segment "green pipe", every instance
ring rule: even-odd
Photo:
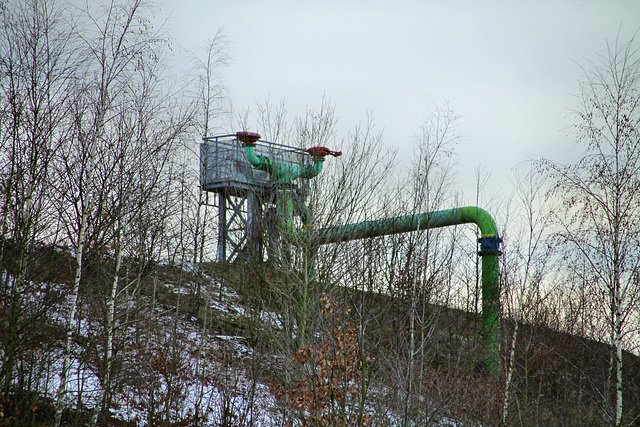
[[[474,223],[478,225],[482,235],[497,235],[497,228],[495,222],[487,212],[477,207],[463,207],[460,208],[387,218],[324,228],[319,230],[316,242],[320,245],[339,242],[408,232],[468,223]]]
[[[301,165],[284,162],[275,162],[267,157],[255,154],[254,145],[245,145],[244,150],[247,161],[257,169],[265,171],[271,174],[276,183],[285,183],[289,184],[299,178],[303,178],[310,179],[318,175],[322,170],[325,158],[313,158],[313,165]]]
[[[497,257],[501,254],[499,248],[500,240],[495,222],[487,212],[477,207],[464,207],[454,209],[402,216],[324,228],[317,231],[311,246],[310,254],[315,253],[315,248],[320,245],[442,227],[470,223],[474,223],[479,227],[481,234],[479,241],[481,248],[478,254],[482,257],[482,333],[486,353],[485,362],[489,371],[497,374],[499,365],[499,343],[498,339],[500,307],[499,300],[499,269]],[[276,183],[289,184],[300,177],[309,179],[318,175],[322,169],[324,158],[314,156],[313,165],[302,166],[288,163],[274,162],[266,157],[255,154],[254,143],[249,142],[244,144],[245,158],[256,168],[270,173]],[[286,191],[279,195],[276,211],[279,218],[278,223],[282,233],[293,241],[296,234],[293,225],[294,201]]]
[[[265,171],[269,173],[277,184],[290,184],[298,178],[303,178],[310,179],[320,174],[325,158],[313,157],[313,164],[309,165],[301,165],[284,162],[273,161],[267,157],[255,154],[255,150],[253,145],[245,145],[244,148],[245,157],[249,163],[257,169]],[[277,223],[281,234],[286,240],[290,242],[294,241],[297,234],[293,223],[293,219],[295,211],[295,203],[293,195],[290,191],[280,191],[276,201],[276,207]],[[303,222],[307,216],[303,215]]]
[[[501,240],[498,235],[497,227],[492,217],[483,209],[476,207],[462,207],[460,208],[411,215],[401,216],[324,228],[317,231],[314,243],[320,245],[409,232],[469,223],[475,223],[479,228],[481,233],[479,254],[482,258],[482,334],[486,351],[485,364],[490,372],[497,373],[499,365],[499,318],[500,314],[499,293],[499,269],[497,257],[501,254],[499,247]]]

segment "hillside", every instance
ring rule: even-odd
[[[68,407],[63,416],[63,425],[89,425],[102,390],[107,396],[97,424],[128,426],[178,426],[365,425],[384,426],[407,425],[499,425],[504,408],[505,374],[495,377],[482,369],[478,315],[426,304],[419,317],[421,328],[411,328],[407,301],[340,288],[331,289],[308,287],[313,296],[305,314],[295,308],[295,286],[267,267],[241,263],[192,266],[149,265],[125,272],[116,302],[116,322],[110,380],[105,384],[105,295],[108,291],[113,260],[101,255],[88,264],[78,310],[79,327],[75,332],[68,388]],[[605,345],[535,325],[519,325],[509,402],[507,425],[605,425],[610,350]],[[0,425],[48,425],[53,417],[63,358],[63,346],[73,264],[70,255],[59,249],[43,246],[34,250],[39,254],[26,288],[16,387],[1,396]],[[625,401],[629,406],[629,422],[640,414],[640,358],[625,353]],[[514,324],[504,321],[501,352],[506,363]],[[4,288],[12,283],[14,265],[6,264],[2,273]],[[408,347],[413,330],[414,347]]]

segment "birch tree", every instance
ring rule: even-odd
[[[171,146],[184,131],[189,123],[188,112],[183,114],[172,93],[160,88],[162,72],[161,48],[165,40],[162,34],[154,31],[145,15],[147,5],[141,0],[120,3],[111,2],[98,11],[86,9],[83,16],[86,27],[82,34],[84,46],[81,51],[87,59],[84,75],[80,75],[73,111],[73,136],[61,151],[56,183],[58,210],[76,258],[76,271],[68,305],[67,334],[64,350],[64,362],[60,377],[55,425],[59,425],[65,404],[66,385],[73,344],[73,333],[76,329],[78,300],[83,277],[83,267],[87,253],[101,251],[109,244],[115,242],[116,258],[122,257],[122,230],[155,191],[168,158]],[[113,340],[115,300],[119,284],[119,266],[117,262],[108,299],[105,352],[105,366],[110,370]],[[107,373],[105,378],[108,386],[111,374]]]
[[[502,234],[506,242],[503,267],[503,280],[501,300],[505,316],[513,322],[513,328],[510,339],[505,366],[505,381],[502,411],[502,423],[508,425],[511,402],[518,398],[513,396],[516,365],[516,352],[520,339],[519,330],[522,323],[536,324],[537,311],[541,309],[553,287],[544,283],[545,277],[550,274],[551,247],[545,243],[549,232],[549,211],[543,202],[544,194],[543,179],[532,170],[522,172],[518,170],[516,174],[515,183],[514,209],[515,215],[511,216],[511,209],[507,209],[510,213],[505,223],[510,224],[509,229],[514,231],[512,235],[509,230],[504,230]]]
[[[203,138],[209,136],[215,119],[222,113],[221,102],[225,100],[224,89],[221,83],[220,68],[228,63],[227,50],[227,40],[220,29],[213,38],[209,39],[199,54],[194,57],[193,61],[198,83],[196,95],[197,105],[197,112],[196,125]],[[198,198],[195,217],[193,259],[193,263],[202,262],[204,257],[205,238],[210,220],[205,205],[209,205],[209,195],[198,185]]]
[[[71,28],[63,21],[59,5],[55,2],[31,0],[23,2],[12,2],[0,5],[0,143],[1,235],[0,260],[4,261],[5,242],[11,241],[15,249],[15,266],[13,278],[3,277],[2,300],[8,307],[8,316],[1,321],[7,332],[2,335],[2,368],[0,381],[5,392],[12,386],[16,359],[19,355],[20,337],[28,333],[28,325],[34,320],[28,315],[22,301],[28,285],[29,252],[37,241],[52,241],[47,232],[52,220],[48,192],[54,155],[66,138],[64,126],[71,98],[73,77],[79,63],[74,47],[75,38]]]
[[[624,417],[622,373],[625,338],[629,332],[627,322],[637,314],[640,292],[640,194],[640,57],[632,39],[626,44],[618,40],[612,45],[607,45],[606,54],[594,62],[589,62],[584,69],[584,76],[580,82],[580,102],[575,112],[576,123],[574,129],[578,144],[583,150],[582,156],[574,164],[563,164],[549,160],[542,160],[539,164],[543,172],[555,185],[554,194],[563,200],[562,209],[555,212],[561,241],[572,251],[568,257],[584,261],[589,267],[590,281],[599,287],[606,299],[601,315],[608,319],[609,341],[612,350],[610,375],[613,390],[604,394],[612,396],[609,408],[611,425],[623,426]]]

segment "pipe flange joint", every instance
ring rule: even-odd
[[[478,252],[478,256],[484,256],[493,255],[498,256],[502,255],[502,251],[500,249],[500,245],[503,240],[496,234],[484,234],[477,240],[480,245],[480,249]]]

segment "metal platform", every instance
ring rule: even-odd
[[[284,190],[276,186],[269,173],[255,169],[246,159],[242,145],[235,134],[206,137],[200,145],[200,184],[204,191],[216,193],[218,200],[218,242],[217,261],[232,261],[243,255],[262,258],[263,248],[263,212],[269,208],[277,196],[277,192]],[[303,149],[260,140],[256,142],[255,153],[281,163],[289,163],[303,166],[312,164],[311,156]],[[295,191],[303,200],[307,192],[308,180],[299,178],[294,185],[289,185],[286,191]]]
[[[233,195],[242,195],[249,191],[260,193],[269,192],[274,183],[270,174],[266,172],[257,170],[246,160],[242,146],[235,135],[221,135],[223,136],[206,137],[200,147],[200,164],[201,184],[204,191],[223,192]],[[268,157],[276,162],[296,164],[303,166],[311,164],[311,158],[307,152],[299,148],[263,141],[257,141],[255,149],[255,154]],[[305,180],[299,180],[298,186],[306,184]]]

